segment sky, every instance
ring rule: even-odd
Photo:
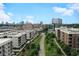
[[[14,22],[17,23],[23,21],[26,23],[26,22],[35,23],[40,23],[41,20],[44,24],[51,24],[52,22],[52,18],[61,18],[63,23],[66,24],[68,24],[79,23],[79,4],[77,3],[0,3],[0,22],[5,22],[3,23],[7,22],[11,22],[10,23]]]

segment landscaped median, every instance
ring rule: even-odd
[[[47,33],[45,39],[45,55],[48,56],[62,56],[63,55],[61,51],[58,47],[54,40],[55,37],[56,39],[55,34],[51,33]]]
[[[25,51],[24,55],[29,56],[37,56],[39,54],[40,44],[39,46],[40,42],[41,37],[39,33],[39,35],[33,39],[33,41],[26,45],[25,50]]]

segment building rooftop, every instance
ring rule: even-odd
[[[15,30],[13,31],[1,32],[0,35],[1,38],[5,36],[11,37],[9,36],[14,37],[19,37],[24,34],[29,33],[35,31],[33,30]]]
[[[62,28],[57,28],[55,29],[60,29],[60,31],[65,32],[69,34],[79,34],[79,28],[73,28],[61,27]]]
[[[13,40],[10,38],[1,38],[0,41],[0,46],[4,45],[9,42]]]

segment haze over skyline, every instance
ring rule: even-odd
[[[38,22],[43,21],[44,24],[48,24],[53,22],[51,22],[52,20],[52,18],[59,18],[63,19],[63,23],[67,24],[78,23],[79,23],[79,19],[78,21],[79,17],[78,14],[79,16],[79,4],[64,3],[2,3],[4,4],[0,4],[0,22],[4,21],[5,22],[13,22],[17,23],[22,21],[27,22],[27,21],[33,23],[40,23]]]

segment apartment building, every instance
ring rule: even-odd
[[[60,28],[56,28],[55,30],[56,34],[58,40],[59,39],[64,42],[64,43],[68,45],[72,48],[79,48],[79,29],[75,28],[69,28],[64,27]]]
[[[0,39],[7,38],[5,39],[10,38],[12,39],[13,52],[15,53],[16,56],[16,53],[22,51],[23,49],[26,45],[27,41],[28,41],[34,38],[36,34],[36,30],[15,30],[13,31],[1,32],[0,35]]]
[[[13,51],[12,40],[11,38],[2,38],[4,39],[0,39],[0,56],[12,56],[13,55]]]
[[[37,33],[35,30],[26,30],[24,31],[27,35],[27,40],[33,39],[33,36],[34,38]]]
[[[17,52],[21,51],[24,47],[27,40],[26,37],[28,36],[24,33],[26,32],[8,32],[7,34],[7,38],[12,38],[13,40],[12,39],[13,45],[12,43],[13,47],[13,51],[15,54],[16,56],[16,52]]]
[[[26,43],[27,39],[27,34],[26,36],[25,32],[21,31],[23,32],[17,31],[8,31],[10,32],[6,32],[0,33],[0,38],[7,38],[5,39],[9,38],[14,39],[12,41],[13,51],[15,54],[16,56],[16,52],[21,51],[24,47],[25,45],[24,44]]]

